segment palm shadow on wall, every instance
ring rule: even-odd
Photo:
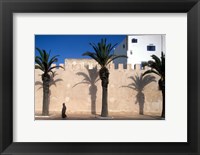
[[[92,69],[88,69],[90,68],[88,66],[84,67],[87,69],[88,73],[89,74],[82,72],[77,72],[76,74],[80,76],[83,76],[84,80],[83,78],[82,82],[80,82],[74,85],[73,87],[75,87],[80,84],[88,84],[90,85],[89,90],[89,92],[91,100],[91,114],[97,115],[96,114],[96,104],[97,92],[97,88],[96,84],[99,79],[98,77],[99,73],[98,74],[97,66]]]
[[[139,106],[139,114],[142,115],[144,114],[144,108],[145,100],[145,96],[143,92],[143,91],[145,87],[146,86],[152,82],[156,82],[155,77],[150,75],[145,76],[145,77],[141,75],[140,76],[138,75],[134,76],[136,77],[130,76],[132,77],[128,77],[134,82],[128,85],[129,86],[124,86],[122,87],[127,87],[136,91],[137,91],[135,104],[137,104],[138,102]]]
[[[54,77],[57,75],[59,75],[54,72],[54,75],[51,75],[49,86],[50,88],[53,84],[56,88],[57,85],[55,84],[58,82],[63,81],[63,80],[59,78],[59,79],[54,80]],[[39,81],[36,81],[35,84],[35,86],[39,86],[37,85],[42,86],[37,89],[38,90],[39,90],[43,88],[43,82]],[[48,99],[51,95],[51,91],[49,88],[49,94]],[[49,98],[48,101],[50,102]]]

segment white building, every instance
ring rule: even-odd
[[[115,65],[116,68],[119,63],[124,64],[125,67],[127,63],[132,65],[132,68],[134,68],[135,64],[141,64],[141,63],[152,59],[151,56],[153,54],[159,57],[160,59],[161,55],[161,51],[163,51],[165,53],[166,46],[165,48],[165,35],[161,34],[162,35],[157,34],[153,35],[127,35],[125,39],[115,48],[114,53],[116,55],[120,55],[122,54],[128,56],[128,59],[122,58],[116,59],[113,61]]]

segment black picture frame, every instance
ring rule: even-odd
[[[200,59],[199,51],[200,47],[199,39],[200,35],[200,2],[197,0],[83,0],[6,0],[0,0],[0,154],[12,154],[16,155],[23,154],[70,154],[95,154],[102,155],[111,154],[124,155],[128,154],[143,155],[150,154],[191,155],[195,155],[200,154],[200,106],[198,94],[199,93],[200,83],[198,79],[200,76],[200,72],[198,72],[200,65],[199,61]],[[106,143],[57,143],[53,142],[49,143],[20,143],[13,142],[13,72],[13,13],[49,13],[47,12],[55,13],[78,12],[86,12],[90,13],[99,12],[126,13],[128,12],[145,13],[187,13],[188,30],[187,33],[188,38],[187,40],[188,44],[187,49],[188,60],[187,69],[188,70],[187,77],[188,81],[187,86],[188,90],[188,139],[188,143]],[[103,132],[98,134],[103,134]]]

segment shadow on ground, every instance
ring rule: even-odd
[[[37,115],[35,116],[35,120],[163,120],[163,118],[162,118],[158,115],[152,116],[154,115],[131,115],[123,116],[111,115],[107,117],[102,117],[99,115],[88,115],[90,114],[86,115],[86,114],[81,115],[69,114],[67,115],[68,117],[64,119],[62,119],[60,115],[56,114],[50,114],[49,116],[45,116]]]

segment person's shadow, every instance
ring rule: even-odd
[[[156,82],[155,77],[151,75],[141,76],[143,75],[138,76],[140,75],[136,75],[134,78],[134,76],[128,77],[134,82],[132,83],[127,86],[123,86],[123,87],[127,87],[136,91],[137,91],[136,99],[135,104],[137,104],[138,102],[139,106],[139,114],[142,115],[144,114],[144,108],[145,100],[145,96],[143,92],[143,91],[145,87],[146,86],[152,82]]]
[[[83,76],[83,78],[82,82],[80,82],[74,85],[73,87],[75,87],[80,84],[88,84],[90,85],[89,90],[90,95],[91,99],[91,113],[95,115],[96,115],[96,104],[97,92],[97,88],[96,84],[99,79],[99,77],[98,79],[99,73],[97,69],[97,66],[92,69],[88,69],[90,68],[87,66],[85,67],[88,72],[88,74],[84,72],[80,72],[76,73],[77,75],[82,76]]]

